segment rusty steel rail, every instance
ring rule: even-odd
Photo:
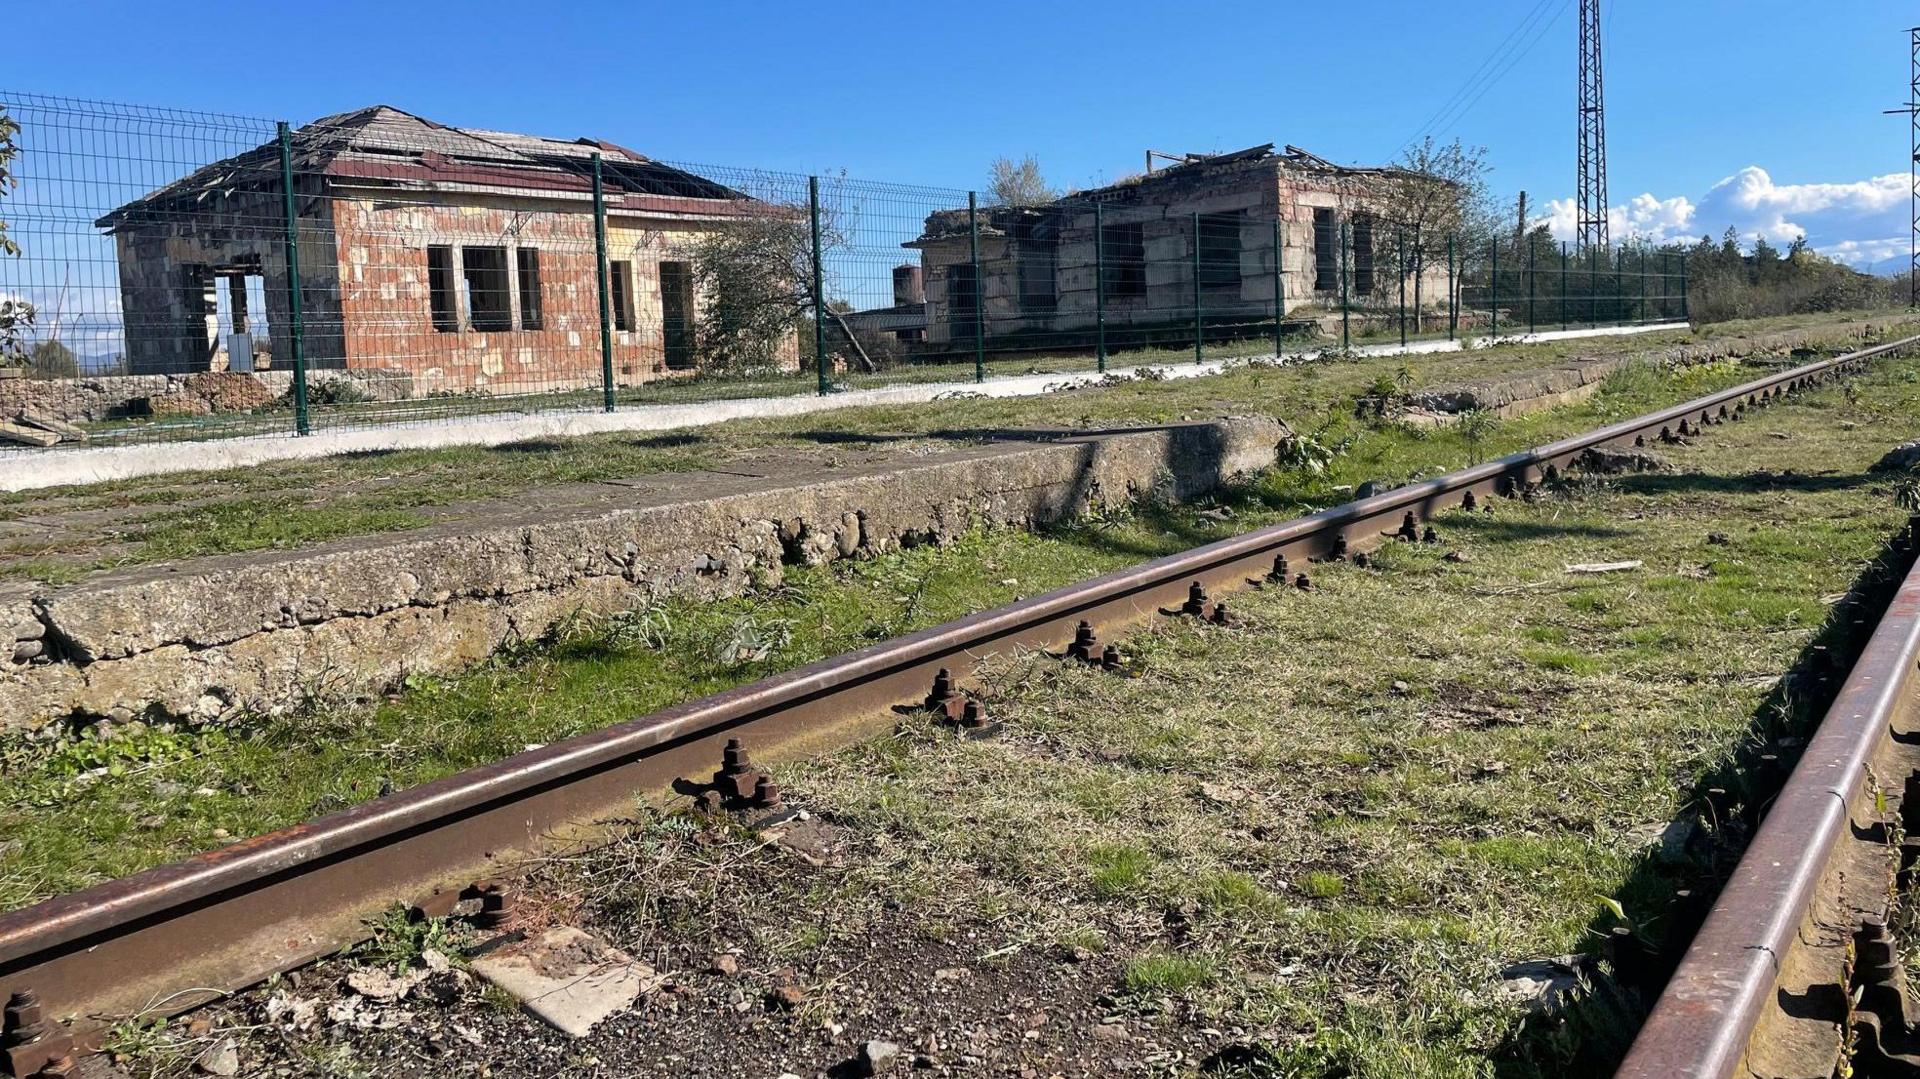
[[[727,739],[749,733],[756,753],[792,756],[846,740],[891,717],[892,706],[922,698],[940,667],[964,673],[985,653],[1017,647],[1059,647],[1084,619],[1103,633],[1179,604],[1194,581],[1212,589],[1233,589],[1268,571],[1277,557],[1317,557],[1343,541],[1372,542],[1389,526],[1493,494],[1508,494],[1566,468],[1590,448],[1687,434],[1920,341],[1919,335],[1786,370],[1634,419],[1062,588],[417,786],[325,817],[0,915],[0,999],[31,992],[44,1014],[69,1024],[0,1058],[18,1074],[32,1074],[69,1033],[83,1041],[110,1017],[153,1011],[178,1012],[364,939],[366,918],[398,901],[444,912],[477,881],[498,876],[521,855],[591,833],[591,822],[629,813],[636,798],[664,790],[678,777],[709,772]]]
[[[1920,812],[1920,678],[1920,566],[1917,561],[1904,578],[1800,759],[1662,993],[1617,1074],[1618,1079],[1705,1079],[1834,1075],[1852,1040],[1857,1075],[1912,1074],[1911,1031],[1903,1017],[1904,979],[1894,971],[1885,927],[1897,875],[1912,870],[1914,813]],[[1905,1056],[1904,1067],[1884,1074],[1876,1068],[1885,1055]],[[1915,537],[1911,525],[1903,538],[1910,549]]]

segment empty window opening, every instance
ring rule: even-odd
[[[498,332],[512,329],[512,315],[506,247],[470,246],[462,248],[463,282],[471,329],[480,332]]]
[[[429,292],[432,326],[438,332],[457,332],[459,325],[451,246],[433,245],[427,248]]]
[[[1050,222],[1043,222],[1031,215],[1023,215],[1016,223],[1013,231],[1017,264],[1017,280],[1019,308],[1025,314],[1053,314],[1057,308],[1056,270],[1057,266],[1057,233]]]
[[[948,304],[948,320],[955,338],[971,340],[976,330],[976,308],[978,297],[978,283],[974,267],[969,263],[952,264],[946,268]]]
[[[228,370],[249,371],[266,363],[267,324],[264,315],[266,310],[264,276],[243,270],[220,271],[214,279],[217,328],[216,351],[226,350]]]
[[[693,330],[693,285],[691,263],[682,261],[664,261],[659,264],[664,354],[665,365],[670,369],[685,369],[693,366],[692,334]]]
[[[1198,269],[1200,285],[1205,288],[1238,288],[1242,278],[1240,261],[1242,252],[1241,217],[1240,213],[1202,214],[1198,220]]]
[[[1105,296],[1109,299],[1145,296],[1147,291],[1143,223],[1102,224],[1101,231],[1102,284]]]
[[[520,318],[520,325],[523,330],[538,330],[543,328],[542,296],[539,252],[537,248],[523,247],[517,249],[516,256],[518,279],[517,283]]]
[[[1353,286],[1356,293],[1362,296],[1371,295],[1375,286],[1375,254],[1373,240],[1373,221],[1369,215],[1357,214],[1353,217],[1352,232],[1353,258]]]
[[[616,331],[627,332],[633,329],[633,270],[631,261],[616,261],[610,263],[610,294],[614,327]]]
[[[1315,208],[1313,212],[1315,267],[1314,290],[1319,291],[1331,291],[1338,288],[1338,237],[1335,226],[1334,211],[1329,208]]]

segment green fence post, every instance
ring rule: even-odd
[[[1097,370],[1101,373],[1106,372],[1107,360],[1105,310],[1104,242],[1103,203],[1095,202],[1094,207],[1095,258],[1096,266],[1095,284],[1096,312],[1096,346]]]
[[[1201,215],[1197,211],[1193,215],[1193,247],[1192,251],[1193,299],[1195,343],[1195,360],[1197,364],[1203,362],[1204,355],[1202,318],[1200,236]]]
[[[1525,273],[1527,285],[1528,336],[1537,335],[1537,315],[1535,303],[1536,283],[1536,252],[1531,237],[1527,237],[1527,264]]]
[[[1624,288],[1622,277],[1626,255],[1624,248],[1612,257],[1613,281],[1614,292],[1612,298],[1613,320],[1616,325],[1626,322],[1624,312]]]
[[[1422,315],[1422,280],[1424,264],[1421,230],[1417,223],[1414,227],[1413,257],[1414,302],[1413,306],[1414,332],[1416,336],[1424,331]]]
[[[1449,233],[1447,239],[1448,310],[1448,341],[1455,340],[1458,318],[1458,306],[1457,283],[1455,265],[1455,242],[1453,233]]]
[[[1690,309],[1688,258],[1687,253],[1683,252],[1680,256],[1680,287],[1681,319],[1691,322]]]
[[[823,396],[831,393],[831,372],[825,344],[824,286],[823,277],[820,204],[818,176],[809,176],[809,199],[811,238],[810,254],[812,277],[811,297],[816,355],[817,394]]]
[[[1274,341],[1276,363],[1282,356],[1283,323],[1285,311],[1283,260],[1283,245],[1282,226],[1277,213],[1273,222],[1273,242],[1274,250],[1273,273],[1273,284],[1275,292],[1274,310],[1275,316]]]
[[[1598,328],[1599,324],[1598,315],[1598,278],[1597,261],[1599,257],[1599,251],[1590,248],[1588,265],[1587,269],[1588,283],[1589,318],[1590,328]]]
[[[606,412],[615,411],[615,399],[612,352],[612,314],[609,281],[609,270],[601,155],[595,152],[591,156],[593,185],[592,189],[600,314],[600,338],[603,384],[603,407]]]
[[[1639,275],[1640,295],[1636,310],[1635,324],[1642,324],[1646,322],[1647,279],[1646,250],[1643,245],[1640,250],[1640,266]]]
[[[1568,289],[1569,263],[1568,246],[1564,240],[1561,245],[1560,260],[1561,264],[1560,275],[1560,311],[1562,318],[1563,332],[1570,330],[1569,296]]]
[[[985,283],[981,270],[978,242],[977,211],[977,194],[970,190],[968,203],[970,236],[970,254],[974,285],[974,318],[975,370],[976,382],[983,382],[985,378],[984,347],[984,299]]]
[[[290,307],[292,378],[297,436],[309,435],[311,430],[304,352],[304,330],[298,254],[298,224],[291,155],[290,127],[286,122],[279,122],[277,128],[284,195],[284,242]]]
[[[1490,323],[1490,341],[1497,341],[1498,335],[1498,258],[1497,241],[1490,242],[1490,280],[1489,291]]]
[[[1349,306],[1349,246],[1348,223],[1344,218],[1341,222],[1340,241],[1340,256],[1339,277],[1343,352],[1351,349]]]
[[[1406,302],[1406,255],[1404,226],[1396,228],[1396,268],[1398,279],[1398,316],[1400,345],[1403,350],[1407,347]]]

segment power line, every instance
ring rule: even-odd
[[[1494,49],[1401,147],[1401,154],[1431,132],[1443,128],[1462,117],[1531,50],[1571,1],[1562,0],[1558,10],[1553,10],[1554,0],[1538,0],[1533,9],[1515,25]]]

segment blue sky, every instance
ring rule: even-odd
[[[867,4],[432,3],[204,4],[83,3],[17,5],[9,12],[3,81],[14,90],[302,120],[381,101],[455,125],[602,137],[662,158],[958,187],[981,185],[992,157],[1033,153],[1056,185],[1087,186],[1139,169],[1142,150],[1219,151],[1265,142],[1295,143],[1337,161],[1380,162],[1441,113],[1435,134],[1488,147],[1504,197],[1524,188],[1561,229],[1570,223],[1574,182],[1575,0],[1335,3]],[[1907,249],[1905,121],[1880,112],[1906,100],[1907,28],[1920,21],[1920,8],[1875,0],[1605,0],[1610,173],[1617,227],[1666,236],[1737,228],[1782,242],[1801,231],[1819,248],[1864,264]],[[1490,57],[1501,74],[1468,108],[1442,109]]]

